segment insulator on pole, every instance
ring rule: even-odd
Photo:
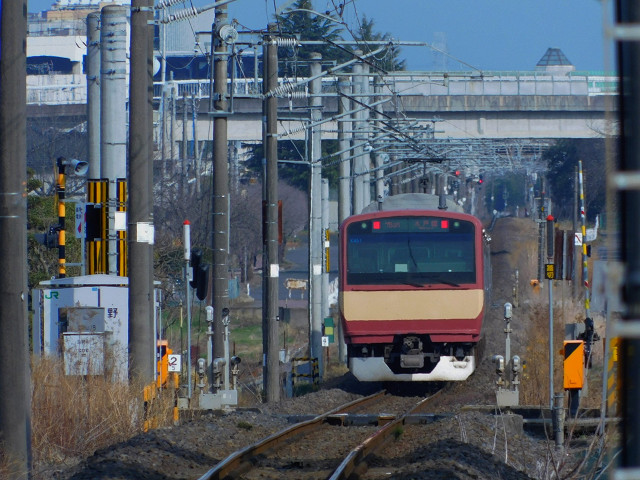
[[[190,18],[198,16],[198,11],[195,7],[191,7],[183,10],[178,11],[169,15],[168,15],[166,19],[161,20],[161,23],[169,23],[173,21],[186,20]]]
[[[162,9],[170,7],[179,3],[184,3],[184,0],[160,0],[156,6],[155,7],[156,10]]]
[[[305,90],[306,91],[295,91],[289,92],[288,97],[291,99],[304,99],[309,97],[309,93]]]
[[[298,41],[296,37],[291,37],[289,38],[276,38],[275,41],[277,46],[282,47],[294,47],[298,45]]]

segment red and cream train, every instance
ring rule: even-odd
[[[349,370],[361,381],[463,381],[476,369],[485,307],[485,295],[490,282],[487,237],[481,223],[476,217],[456,211],[457,206],[450,201],[448,209],[438,209],[438,197],[424,194],[405,194],[386,198],[381,210],[369,207],[369,211],[349,217],[340,227],[340,294],[339,303],[343,333],[347,348]]]

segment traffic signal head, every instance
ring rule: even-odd
[[[196,284],[196,295],[199,300],[203,301],[206,299],[208,291],[209,265],[205,264],[200,266],[194,273]]]
[[[191,255],[190,264],[192,268],[192,279],[190,282],[190,286],[193,288],[197,288],[197,273],[202,263],[203,251],[198,248],[191,250]]]
[[[196,295],[199,300],[203,301],[206,299],[208,291],[209,265],[203,263],[203,250],[198,248],[191,250],[191,255],[192,279],[189,283],[192,288],[196,289]]]
[[[34,237],[37,242],[43,245],[48,248],[57,248],[59,245],[59,236],[58,231],[60,230],[59,226],[50,226],[48,232],[38,234],[34,234]]]

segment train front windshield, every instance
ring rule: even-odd
[[[475,253],[474,241],[475,229],[474,224],[468,221],[439,217],[413,216],[371,219],[352,223],[347,227],[346,282],[350,285],[404,285],[421,286],[439,284],[454,286],[476,282]]]

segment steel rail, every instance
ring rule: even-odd
[[[419,412],[437,396],[443,391],[439,391],[417,403],[414,407],[402,415],[391,421],[376,431],[359,445],[350,452],[329,478],[329,480],[347,480],[354,472],[363,473],[361,470],[367,457],[373,453],[379,448],[388,440],[389,440],[396,430],[396,427],[405,423],[407,418],[411,415]]]
[[[239,475],[247,468],[250,463],[250,459],[264,452],[272,449],[290,438],[305,432],[308,432],[318,428],[325,422],[328,417],[358,407],[374,402],[386,394],[385,390],[373,394],[342,405],[315,417],[310,420],[297,423],[244,448],[233,453],[219,463],[198,479],[201,480],[221,480]]]

